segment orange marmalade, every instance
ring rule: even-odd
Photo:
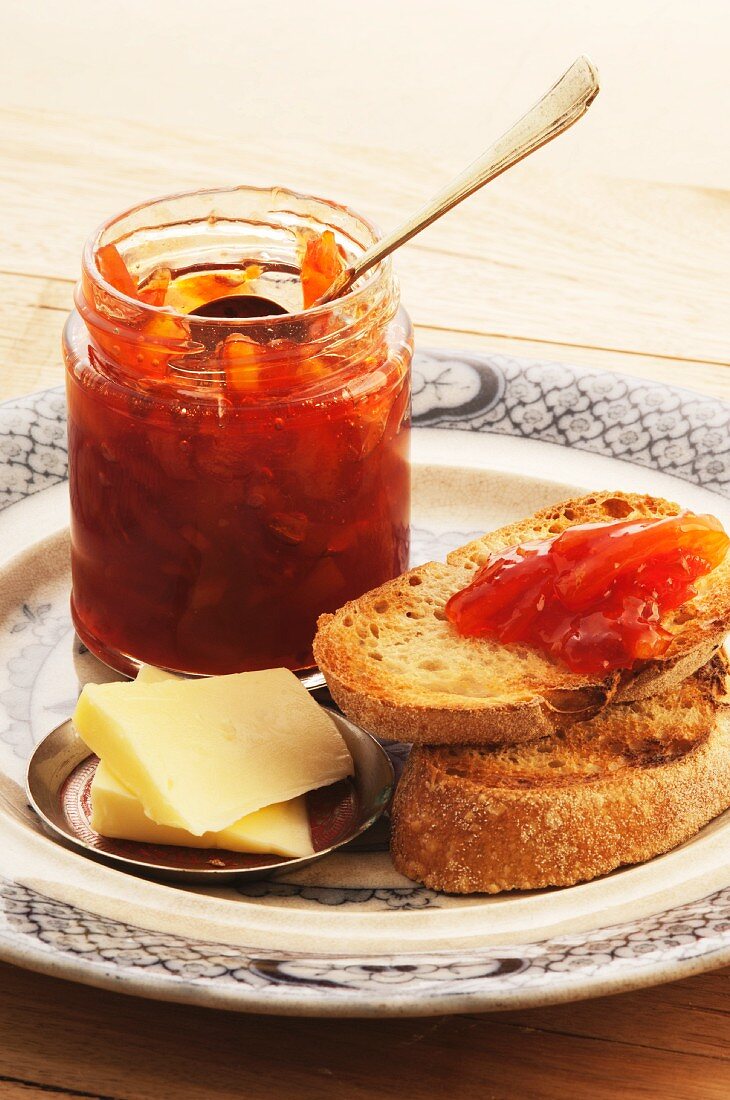
[[[726,555],[730,540],[714,516],[685,513],[655,520],[636,519],[604,524],[587,524],[570,527],[555,538],[524,543],[492,554],[469,586],[451,597],[446,606],[447,618],[463,636],[495,638],[502,643],[526,643],[581,674],[603,674],[663,655],[673,637],[662,623],[663,616],[678,608],[695,594],[694,582],[718,566]]]
[[[63,336],[67,376],[74,624],[82,640],[103,661],[129,674],[142,662],[189,674],[215,674],[278,666],[304,670],[313,664],[311,646],[318,617],[403,571],[408,562],[410,493],[409,458],[411,330],[387,262],[336,303],[310,308],[338,272],[376,239],[372,226],[343,207],[279,189],[240,188],[167,197],[131,211],[105,224],[86,246],[76,304]],[[264,317],[208,316],[193,312],[215,300],[250,293],[278,302],[288,313]]]

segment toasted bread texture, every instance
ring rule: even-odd
[[[449,554],[446,563],[429,562],[350,602],[333,615],[321,615],[314,645],[315,658],[337,703],[347,715],[376,734],[416,743],[437,744],[517,743],[541,738],[575,720],[597,714],[611,702],[637,700],[670,690],[710,660],[730,628],[730,557],[697,584],[697,595],[662,621],[674,636],[664,657],[598,680],[578,674],[524,644],[503,645],[490,639],[462,637],[447,620],[444,609],[449,596],[468,585],[492,552],[536,538],[554,537],[573,524],[677,515],[679,505],[645,495],[603,492],[569,500],[485,536]]]
[[[595,878],[622,865],[645,861],[690,839],[703,826],[730,806],[730,707],[725,697],[727,661],[719,656],[668,694],[614,706],[592,721],[575,723],[559,736],[513,747],[414,747],[394,798],[391,850],[395,866],[402,874],[435,889],[456,893],[493,892],[569,885]]]

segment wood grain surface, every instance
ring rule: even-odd
[[[519,1013],[389,1020],[316,1020],[234,1015],[177,1005],[163,1005],[82,987],[0,966],[0,1086],[20,1096],[51,1089],[65,1095],[132,1097],[139,1099],[241,1097],[251,1100],[291,1097],[402,1100],[427,1100],[445,1093],[456,1098],[555,1097],[569,1095],[597,1100],[615,1100],[616,1096],[725,1100],[730,1093],[730,1060],[727,1049],[728,1021],[727,974],[715,974],[620,997]]]
[[[660,379],[730,398],[730,149],[719,135],[730,108],[725,66],[728,20],[726,4],[617,0],[610,5],[530,0],[498,8],[468,0],[442,5],[370,0],[370,20],[349,15],[333,0],[314,4],[305,27],[294,0],[282,0],[270,18],[225,0],[181,14],[173,0],[108,6],[72,0],[14,6],[5,20],[0,71],[0,399],[61,382],[59,342],[85,237],[104,216],[156,194],[200,186],[277,182],[340,199],[389,227],[458,169],[543,88],[581,49],[588,49],[607,77],[594,114],[547,152],[495,183],[401,252],[396,266],[421,345],[469,347],[510,355],[543,357]],[[723,1100],[730,1095],[730,970],[647,990],[573,1005],[508,1014],[367,1021],[249,1017],[131,999],[0,966],[0,1096],[151,1098],[426,1098],[446,1092],[457,1098],[651,1097]],[[235,20],[244,10],[251,41],[243,69],[202,34],[206,13]],[[340,51],[323,70],[306,61],[324,40]],[[365,84],[355,76],[375,56],[382,60],[382,80]],[[348,95],[333,96],[329,81],[347,84]]]

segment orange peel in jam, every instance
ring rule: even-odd
[[[143,286],[138,288],[137,295],[141,301],[154,306],[161,307],[166,304],[166,298],[172,275],[169,267],[159,267],[154,270]]]
[[[99,270],[104,280],[120,293],[132,298],[137,298],[137,283],[129,271],[115,244],[111,243],[98,249],[96,253],[96,262]]]
[[[308,309],[328,290],[334,281],[347,267],[344,250],[336,243],[334,233],[328,229],[320,235],[314,234],[306,236],[301,264],[301,279],[304,309]]]
[[[259,391],[261,370],[266,349],[243,334],[233,333],[221,343],[218,349],[218,356],[226,377],[227,386],[240,396],[254,395]]]
[[[462,636],[493,638],[504,644],[523,643],[540,650],[578,674],[604,674],[663,656],[674,637],[662,620],[696,594],[695,582],[723,563],[730,540],[716,517],[683,512],[678,515],[652,520],[637,519],[608,523],[571,526],[555,538],[530,542],[493,553],[469,586],[453,595],[446,605],[447,618]]]

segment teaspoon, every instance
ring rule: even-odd
[[[428,203],[404,223],[376,243],[336,278],[328,290],[313,305],[323,305],[345,294],[363,274],[477,190],[567,130],[586,113],[599,91],[598,73],[587,57],[579,57],[544,96],[517,122],[460,175],[453,180]],[[192,311],[197,316],[232,318],[262,317],[285,314],[287,310],[272,300],[263,296],[248,294],[216,299]]]
[[[564,132],[584,115],[600,90],[597,70],[586,57],[579,57],[548,92],[516,123],[463,172],[407,221],[376,243],[338,277],[314,305],[324,304],[344,295],[361,276],[399,247],[480,188]]]

